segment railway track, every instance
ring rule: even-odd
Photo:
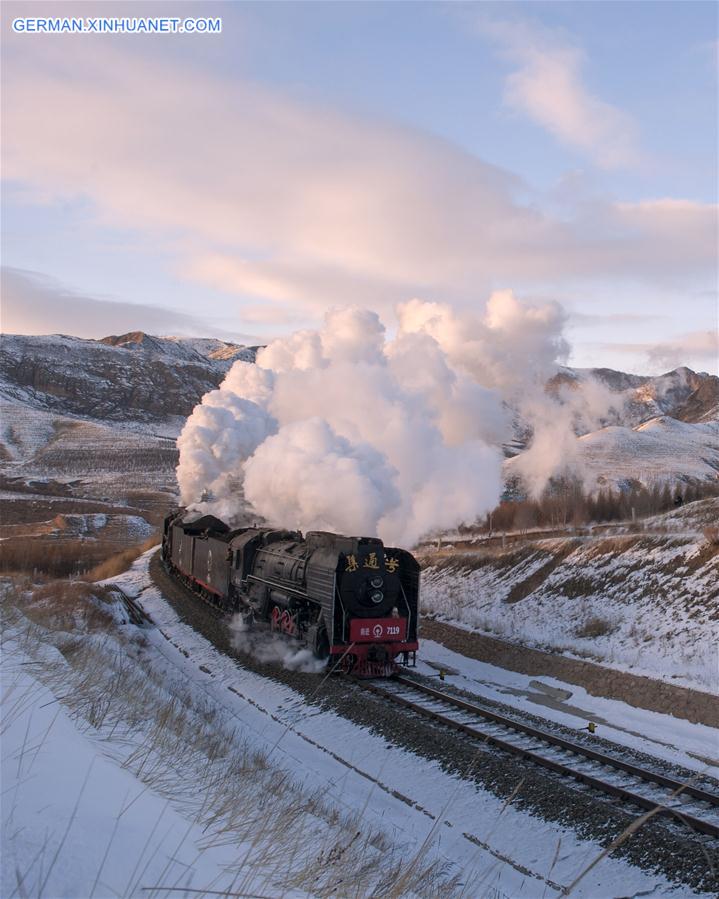
[[[404,675],[389,681],[356,681],[360,686],[401,706],[471,737],[482,741],[623,801],[665,817],[674,818],[692,829],[713,839],[719,838],[719,794],[647,769],[481,707],[448,693],[432,688]]]

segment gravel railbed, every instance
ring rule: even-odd
[[[719,793],[719,780],[708,775],[698,773],[671,762],[644,753],[634,747],[624,746],[603,738],[599,735],[591,735],[584,729],[576,729],[534,714],[529,711],[488,698],[456,686],[449,681],[438,684],[437,679],[431,679],[410,671],[408,676],[426,685],[455,695],[478,706],[508,717],[514,720],[595,750],[639,766],[716,793]]]
[[[456,732],[382,700],[350,681],[337,677],[327,678],[318,694],[319,675],[288,671],[278,666],[263,663],[232,646],[226,617],[199,600],[164,572],[158,553],[151,559],[150,576],[183,621],[244,667],[287,686],[306,697],[310,703],[332,711],[383,736],[387,741],[438,763],[446,772],[474,782],[483,789],[548,821],[572,828],[582,838],[594,840],[605,847],[620,835],[643,810],[631,811],[579,784],[562,779],[480,742],[459,738]],[[716,842],[653,818],[615,850],[615,854],[644,869],[661,873],[670,880],[700,890],[719,894],[719,847]]]

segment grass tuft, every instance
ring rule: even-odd
[[[614,624],[607,619],[597,615],[587,618],[575,631],[575,636],[582,638],[595,638],[611,634],[615,629]]]

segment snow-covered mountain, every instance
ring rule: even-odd
[[[209,362],[214,366],[226,371],[237,359],[254,362],[256,347],[248,347],[212,338],[192,338],[175,336],[159,337],[149,335],[141,331],[137,331],[118,336],[113,335],[101,339],[99,343],[127,350],[135,350],[156,358],[169,359],[180,362],[200,364]]]
[[[10,401],[61,414],[106,421],[162,422],[176,416],[186,417],[205,392],[218,386],[235,359],[254,361],[255,349],[209,339],[159,338],[137,331],[125,335],[93,340],[61,335],[43,336],[3,335],[0,341],[0,396]]]
[[[600,489],[623,490],[640,484],[648,488],[669,483],[716,482],[719,477],[719,421],[685,422],[663,414],[634,427],[611,425],[580,436],[577,441],[575,457],[568,464],[568,472],[579,477],[583,482],[586,491],[592,493]],[[510,479],[521,467],[521,453],[505,462],[505,476]]]
[[[583,369],[562,368],[548,384],[546,389],[556,394],[565,391],[581,391],[589,384],[600,383],[616,397],[613,407],[601,424],[635,426],[658,416],[668,415],[681,421],[692,422],[714,421],[719,417],[719,378],[705,373],[697,373],[684,366],[655,377],[629,374],[605,368]]]
[[[575,410],[574,425],[577,442],[564,470],[555,472],[579,477],[589,493],[604,488],[620,489],[642,485],[648,488],[667,483],[716,482],[719,477],[719,378],[705,373],[697,373],[684,366],[655,377],[634,375],[603,368],[591,369],[562,368],[545,387],[561,403],[569,403]],[[522,457],[533,435],[518,416],[515,420],[515,440],[507,448],[505,475],[509,481],[517,477],[529,460]]]
[[[37,452],[48,453],[50,445],[70,453],[69,439],[78,439],[87,427],[95,428],[93,441],[98,442],[101,429],[105,454],[130,430],[134,442],[140,433],[163,438],[162,453],[175,453],[170,441],[204,393],[218,386],[234,360],[254,361],[256,349],[208,338],[156,337],[139,331],[95,341],[62,335],[44,336],[3,335],[0,339],[0,458],[17,465]],[[589,424],[577,426],[578,445],[577,465],[589,486],[621,485],[633,481],[716,479],[719,466],[719,378],[682,367],[657,377],[632,375],[608,369],[562,369],[546,386],[561,399],[583,392],[594,397],[598,388],[611,398],[611,406]],[[512,452],[521,455],[530,431],[520,420]],[[506,462],[508,476],[515,472],[518,456]]]

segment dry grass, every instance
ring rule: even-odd
[[[105,631],[112,625],[114,618],[110,606],[117,602],[117,593],[108,587],[71,580],[55,580],[39,586],[20,597],[24,615],[34,623],[50,628],[69,632],[78,631],[82,632]]]
[[[506,597],[505,602],[511,604],[526,598],[535,591],[539,589],[550,576],[578,546],[577,541],[569,540],[559,547],[554,553],[550,555],[547,561],[524,580],[514,584]]]
[[[225,871],[231,883],[226,892],[232,895],[256,894],[281,895],[297,890],[319,897],[474,896],[471,887],[447,876],[441,864],[427,859],[427,846],[413,854],[364,822],[362,809],[348,814],[329,802],[321,790],[309,790],[242,737],[245,727],[232,710],[188,683],[186,670],[174,669],[170,656],[160,659],[149,648],[143,633],[132,628],[113,629],[108,606],[116,600],[111,589],[82,583],[55,582],[21,595],[15,593],[3,607],[3,639],[10,639],[31,659],[29,672],[57,695],[81,731],[87,730],[91,739],[110,740],[118,762],[154,793],[161,796],[202,831],[201,851],[220,845],[237,847],[235,862]],[[128,865],[127,895],[165,896],[166,882],[144,880],[145,867]],[[47,896],[48,870],[41,883],[34,868],[17,872],[20,895]],[[104,860],[98,860],[97,882],[101,879]],[[46,645],[55,646],[61,653],[48,655]],[[60,857],[57,864],[70,865],[73,859]]]
[[[100,540],[44,538],[40,536],[7,538],[0,543],[0,571],[17,574],[29,573],[59,577],[79,575],[91,580],[100,580],[122,573],[146,550],[157,544],[160,536],[154,535],[140,544],[129,547],[116,541]]]
[[[719,526],[709,526],[703,529],[703,534],[707,542],[712,546],[719,547]]]
[[[595,638],[608,635],[614,631],[615,627],[613,623],[607,619],[594,615],[586,619],[575,631],[576,636],[582,638]]]
[[[86,572],[87,580],[98,581],[119,575],[128,569],[136,559],[145,552],[158,544],[160,537],[159,533],[155,533],[139,544],[116,553]]]
[[[459,552],[451,549],[420,553],[416,556],[423,568],[432,568],[439,571],[471,572],[487,567],[495,569],[512,569],[526,562],[543,550],[538,550],[536,546],[527,544],[522,546],[513,545],[505,549],[500,546],[486,548],[481,547],[471,552],[463,551]]]
[[[79,539],[46,539],[36,536],[31,538],[23,537],[4,539],[0,545],[0,571],[16,573],[39,573],[56,577],[81,574],[89,564],[95,564],[118,550],[117,544],[103,541],[90,541]]]
[[[642,545],[646,545],[646,538],[632,534],[604,536],[588,545],[585,550],[588,559],[594,559],[604,555],[612,558],[632,550]],[[647,545],[661,545],[661,538],[650,541]]]

